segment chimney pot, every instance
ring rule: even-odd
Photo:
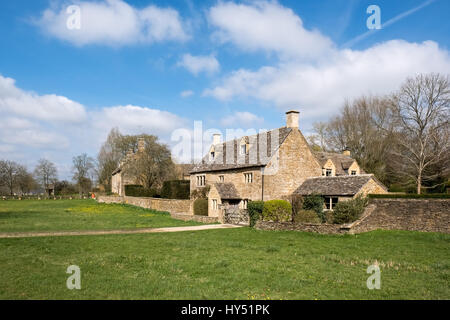
[[[221,143],[221,134],[215,133],[217,134],[213,134],[213,145],[216,145]]]
[[[293,110],[289,110],[291,111],[286,112],[286,127],[291,128],[298,128],[299,126],[299,111]]]
[[[351,153],[349,149],[345,149],[343,152],[343,155],[347,156],[351,156]]]

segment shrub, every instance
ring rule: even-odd
[[[204,198],[199,198],[194,201],[194,215],[208,216],[208,200]]]
[[[290,221],[292,217],[292,206],[288,201],[284,200],[272,200],[264,202],[264,206],[262,214],[262,219],[265,221],[272,221],[281,222]]]
[[[367,197],[359,196],[351,200],[339,202],[335,205],[333,214],[334,216],[333,222],[336,224],[348,223],[357,220],[364,210],[367,205],[368,201]]]
[[[302,196],[297,194],[294,194],[289,197],[289,202],[291,203],[292,209],[292,216],[294,221],[295,219],[295,217],[298,213],[300,211],[303,209],[303,203],[304,201]]]
[[[162,198],[173,199],[189,199],[190,195],[190,181],[184,180],[173,180],[169,181],[165,181],[161,190],[161,196]]]
[[[315,211],[318,216],[321,220],[324,223],[325,219],[323,212],[324,204],[324,199],[322,196],[313,194],[308,196],[304,197],[303,202],[303,209],[306,210],[311,210]]]
[[[311,210],[299,210],[294,217],[294,222],[301,223],[321,223],[321,220],[315,211]]]
[[[248,212],[250,221],[250,227],[253,227],[256,223],[258,219],[260,219],[261,216],[263,211],[264,206],[264,202],[262,201],[249,201],[247,207]]]
[[[327,223],[332,224],[334,221],[334,215],[333,211],[329,210],[331,211],[327,211],[324,213],[325,223]]]
[[[139,197],[159,197],[158,193],[156,189],[147,189],[140,185],[125,185],[125,194],[126,196]]]

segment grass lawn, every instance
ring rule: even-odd
[[[189,232],[127,235],[83,236],[5,239],[0,239],[0,299],[450,299],[450,235],[445,234],[398,231],[377,231],[359,235],[320,235],[311,233],[259,231],[247,228]],[[380,263],[381,272],[381,290],[367,290],[366,283],[368,276],[365,269],[376,260]],[[78,265],[81,269],[81,290],[67,290],[66,285],[67,276],[66,270],[69,265]]]
[[[0,201],[0,232],[21,232],[32,231],[36,232],[47,231],[63,231],[125,229],[184,226],[193,225],[200,225],[200,223],[192,222],[186,222],[172,219],[168,213],[154,211],[133,206],[118,204],[100,204],[93,200],[9,200],[5,201]]]

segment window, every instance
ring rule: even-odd
[[[244,200],[242,200],[241,203],[241,208],[243,209],[247,209],[248,204],[248,200],[246,199]]]
[[[204,175],[199,176],[195,177],[197,178],[197,186],[205,186],[206,182],[206,176]]]
[[[336,197],[325,197],[324,200],[325,206],[327,211],[328,210],[333,210],[334,206],[338,203],[338,198]]]
[[[218,203],[217,199],[212,199],[212,209],[214,210],[218,210]]]
[[[253,174],[251,173],[245,173],[244,175],[245,183],[252,183],[253,181]]]
[[[332,176],[332,169],[326,169],[326,176]]]
[[[224,176],[222,175],[221,174],[218,178],[219,182],[223,183],[224,181]]]
[[[215,153],[216,152],[212,151],[210,153],[210,161],[213,161],[215,157]]]
[[[245,155],[247,151],[246,144],[241,144],[240,147],[240,153],[241,155]]]
[[[356,175],[357,173],[357,171],[353,170],[351,171],[351,175]]]

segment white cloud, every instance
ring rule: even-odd
[[[48,121],[74,123],[84,121],[86,114],[84,107],[80,104],[62,96],[53,95],[40,95],[22,90],[16,87],[14,79],[4,77],[0,75],[0,111],[4,114],[13,114],[30,118]]]
[[[269,52],[276,52],[280,57],[287,58],[316,58],[321,55],[332,50],[333,44],[330,39],[324,36],[317,31],[304,29],[302,19],[294,13],[291,9],[284,7],[274,2],[266,2],[261,1],[250,4],[238,4],[231,2],[220,2],[209,10],[208,15],[209,22],[218,29],[214,36],[222,42],[230,42],[242,49],[249,51],[256,51],[263,50]]]
[[[105,107],[99,113],[95,113],[96,122],[94,124],[95,127],[102,128],[108,130],[113,127],[119,127],[120,130],[127,133],[133,133],[135,134],[145,132],[155,134],[159,136],[167,135],[173,130],[183,125],[185,120],[169,112],[156,109],[154,109],[138,106],[128,105],[126,106],[121,106]]]
[[[216,58],[212,55],[208,56],[193,56],[189,54],[185,54],[178,63],[177,65],[185,68],[189,71],[195,75],[197,75],[202,72],[213,73],[219,71],[220,65]]]
[[[186,91],[182,91],[180,94],[181,97],[186,98],[191,96],[195,94],[194,93],[192,90],[184,90]]]
[[[38,26],[48,34],[61,40],[67,41],[75,45],[80,46],[91,44],[98,44],[118,46],[140,43],[150,43],[168,40],[179,41],[186,41],[189,37],[186,31],[187,26],[181,19],[177,11],[170,8],[161,8],[151,5],[142,9],[135,8],[121,0],[106,0],[97,2],[76,1],[72,4],[79,6],[81,19],[80,29],[68,29],[67,20],[71,15],[66,12],[68,5],[63,5],[45,10],[42,15],[36,22]]]
[[[40,157],[46,157],[65,168],[60,174],[60,178],[69,178],[71,160],[73,156],[85,152],[95,157],[100,146],[105,140],[108,133],[113,127],[118,127],[123,134],[134,134],[145,133],[157,135],[162,141],[168,142],[172,131],[185,125],[186,120],[170,112],[139,106],[130,105],[105,107],[97,110],[89,110],[80,104],[62,96],[49,95],[45,96],[27,92],[17,87],[13,79],[0,76],[0,159],[6,159],[15,160],[27,165],[31,169]]]
[[[365,94],[386,94],[396,90],[407,77],[420,73],[436,72],[450,73],[450,57],[448,52],[433,41],[426,41],[422,43],[412,43],[400,40],[391,40],[363,50],[339,50],[322,35],[304,29],[299,18],[292,11],[276,3],[258,2],[249,4],[220,3],[210,10],[210,22],[218,28],[221,40],[231,42],[244,51],[273,51],[279,54],[279,61],[272,65],[263,66],[256,70],[242,68],[231,72],[221,80],[218,85],[203,91],[203,95],[211,96],[223,101],[235,98],[251,98],[274,105],[282,109],[299,108],[305,116],[328,116],[330,111],[337,111],[346,98],[351,98]]]
[[[236,127],[241,126],[247,128],[253,125],[258,125],[263,123],[264,119],[252,113],[244,111],[245,112],[235,112],[234,114],[226,116],[221,120],[221,124],[226,127]]]

